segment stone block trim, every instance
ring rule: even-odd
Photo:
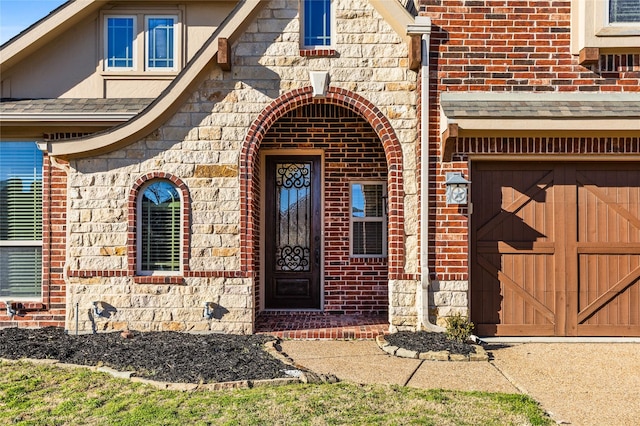
[[[68,310],[65,328],[71,332],[75,332],[77,323],[79,332],[128,330],[156,331],[218,332],[244,334],[252,333],[253,298],[252,291],[253,282],[250,278],[200,277],[183,278],[185,282],[177,285],[163,282],[139,284],[131,277],[119,277],[70,277],[68,286],[69,298],[75,301],[73,308]],[[203,317],[203,308],[205,301],[216,304],[218,315],[210,319]],[[107,313],[100,316],[95,315],[92,308],[95,301],[101,302]],[[78,306],[77,312],[75,308],[76,302]]]
[[[80,327],[88,332],[94,324],[88,319],[86,309],[98,298],[119,308],[116,316],[108,321],[102,318],[96,324],[100,331],[126,326],[128,322],[158,329],[186,328],[190,330],[251,332],[256,311],[260,308],[259,290],[260,276],[260,144],[265,134],[285,113],[305,105],[336,105],[354,112],[370,125],[387,167],[389,195],[389,264],[376,263],[370,274],[385,269],[390,277],[415,280],[418,224],[415,208],[417,196],[416,179],[417,104],[415,72],[407,70],[407,45],[367,0],[336,0],[337,22],[335,52],[300,52],[297,0],[277,0],[266,3],[231,47],[232,72],[224,71],[214,64],[177,113],[149,135],[114,151],[70,161],[68,237],[68,306],[81,305]],[[167,173],[180,179],[188,187],[190,198],[190,236],[188,262],[180,281],[157,282],[165,278],[150,278],[151,282],[135,276],[134,247],[135,236],[132,191],[137,178],[149,173]],[[231,313],[210,324],[202,319],[201,305],[194,299],[215,301],[214,296],[226,297],[230,291],[234,294]],[[331,84],[325,98],[313,98],[308,70],[329,72]],[[405,324],[410,324],[415,307],[400,309]],[[68,329],[75,327],[75,313],[67,313]],[[152,311],[146,304],[165,303],[165,309]],[[175,292],[173,299],[162,296],[164,291]],[[174,318],[163,318],[171,312]],[[243,284],[231,284],[239,279]]]

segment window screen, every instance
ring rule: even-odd
[[[1,142],[0,147],[0,297],[23,298],[41,297],[42,284],[42,178],[43,155],[34,142]]]
[[[181,200],[178,190],[172,183],[162,180],[157,180],[146,186],[141,194],[139,204],[139,236],[140,240],[139,261],[139,271],[145,273],[180,271],[181,226]]]

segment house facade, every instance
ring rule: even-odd
[[[63,326],[70,331],[87,332],[126,329],[253,333],[258,316],[275,312],[387,318],[390,330],[436,329],[454,312],[470,315],[480,335],[640,335],[640,52],[639,11],[626,1],[602,0],[596,8],[579,1],[542,2],[347,0],[185,1],[178,2],[70,1],[1,48],[0,154],[3,204],[1,243],[0,326]]]

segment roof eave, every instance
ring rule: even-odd
[[[232,41],[236,39],[248,24],[249,19],[255,15],[266,2],[259,0],[242,0],[223,23],[207,41],[197,54],[160,96],[139,114],[127,122],[101,133],[79,139],[60,141],[48,144],[48,151],[51,155],[71,158],[88,156],[110,151],[127,145],[143,138],[151,133],[175,113],[199,83],[207,74],[218,52],[219,40],[225,38]]]
[[[61,34],[81,21],[87,16],[97,11],[100,7],[108,2],[108,0],[83,0],[81,1],[70,1],[64,4],[54,11],[48,16],[37,22],[20,34],[1,46],[0,51],[0,70],[5,71],[9,69],[23,59],[42,47]]]

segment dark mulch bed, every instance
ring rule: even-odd
[[[475,353],[475,349],[472,345],[465,343],[461,343],[447,339],[444,333],[438,333],[432,332],[421,331],[417,332],[399,332],[384,336],[388,343],[394,346],[421,353],[432,351],[442,351],[446,350],[453,354],[460,354],[467,355],[471,353]]]
[[[120,333],[102,333],[90,335],[67,335],[62,328],[49,327],[40,329],[24,329],[12,328],[0,330],[0,358],[15,359],[25,358],[54,359],[67,363],[94,366],[100,365],[107,366],[119,371],[136,371],[136,376],[161,381],[183,383],[204,383],[281,378],[286,376],[284,371],[292,368],[268,354],[263,348],[263,344],[275,338],[270,336],[258,335],[228,335],[214,334],[200,335],[172,332],[133,332],[133,337],[129,339],[122,338]]]

